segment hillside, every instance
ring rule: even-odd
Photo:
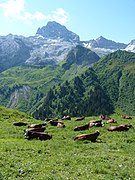
[[[1,93],[0,100],[0,104],[6,106],[6,107],[10,107],[29,113],[33,110],[36,105],[53,85],[61,82],[60,77],[61,73],[63,73],[61,69],[59,67],[49,66],[48,66],[44,68],[28,67],[23,66],[19,67],[15,67],[1,73],[0,76],[0,82],[1,80],[0,89],[0,95]]]
[[[83,116],[98,115],[103,113],[105,114],[109,114],[113,112],[113,107],[109,98],[106,94],[105,92],[100,85],[100,83],[93,69],[90,68],[84,72],[82,75],[76,77],[70,81],[66,81],[60,85],[52,88],[53,89],[50,89],[43,101],[33,114],[32,114],[35,118],[40,119],[44,119],[47,117],[59,116],[60,117],[65,115],[69,115],[74,117],[77,116]]]
[[[38,179],[42,180],[47,179],[56,179],[57,176],[60,179],[79,179],[77,180],[87,179],[87,180],[91,179],[95,180],[100,179],[134,179],[135,175],[134,167],[135,159],[134,153],[133,149],[135,148],[135,139],[134,141],[135,132],[134,128],[131,128],[127,131],[123,132],[110,132],[106,129],[112,125],[107,124],[105,120],[103,121],[104,125],[103,127],[92,127],[86,130],[80,132],[74,131],[74,127],[82,125],[81,126],[86,124],[90,121],[99,119],[99,116],[93,116],[87,117],[82,121],[76,121],[75,122],[76,118],[72,118],[68,122],[67,120],[63,121],[66,126],[65,128],[58,128],[47,123],[47,127],[45,131],[52,135],[52,139],[44,141],[41,141],[37,139],[27,140],[24,135],[24,130],[26,130],[28,126],[23,126],[19,127],[12,124],[15,122],[24,122],[29,124],[27,125],[43,123],[43,121],[33,119],[32,117],[20,112],[10,109],[0,107],[0,150],[1,154],[0,161],[0,179],[4,180],[11,179],[20,179],[25,180]],[[97,139],[97,142],[90,142],[89,140],[81,141],[74,141],[75,137],[80,134],[90,134],[95,132],[97,129],[100,133],[100,135]],[[135,126],[135,117],[132,116],[132,120],[123,119],[119,116],[114,114],[110,117],[118,121],[113,125],[128,124],[132,124],[133,127]]]
[[[16,109],[32,114],[35,118],[43,119],[47,116],[61,116],[64,114],[69,114],[73,116],[78,116],[83,115],[87,116],[92,115],[97,115],[101,113],[111,114],[114,111],[121,111],[131,115],[135,114],[134,90],[135,68],[135,54],[131,52],[121,51],[120,50],[110,54],[100,59],[98,55],[92,51],[79,45],[71,49],[65,58],[57,64],[43,65],[29,65],[14,67],[0,73],[0,105]]]
[[[129,114],[135,114],[135,101],[133,100],[135,96],[135,54],[130,52],[122,51],[117,51],[108,55],[103,58],[93,66],[93,68],[99,78],[102,87],[107,93],[116,108],[119,108]]]
[[[103,113],[109,114],[115,111],[122,112],[133,115],[135,114],[135,104],[134,100],[133,100],[135,96],[134,91],[135,85],[134,87],[135,73],[135,54],[130,52],[122,51],[117,51],[113,53],[106,56],[93,65],[93,67],[88,69],[80,75],[75,77],[75,78],[55,87],[49,91],[47,95],[43,101],[33,114],[34,117],[43,119],[49,116],[60,116],[68,114],[72,116],[77,116],[86,115],[84,116],[97,115]]]
[[[9,69],[3,72],[1,72],[0,77],[1,84],[0,85],[0,104],[4,106],[17,109],[24,112],[31,113],[42,103],[42,98],[47,95],[46,94],[49,90],[51,88],[55,85],[59,84],[65,81],[66,80],[72,79],[76,76],[82,73],[90,66],[100,58],[93,52],[92,51],[80,46],[77,46],[71,50],[68,54],[66,58],[60,63],[56,65],[36,66],[20,66],[12,68]],[[69,57],[73,56],[73,52],[76,52],[76,50],[78,54],[76,58],[72,59],[72,63],[70,62]],[[80,62],[82,62],[82,64],[78,63],[76,65],[76,61],[81,54],[81,57]],[[65,69],[65,65],[70,67],[67,69]],[[87,52],[87,57],[86,55],[84,52]]]

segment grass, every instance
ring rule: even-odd
[[[24,138],[24,129],[27,127],[17,127],[13,125],[13,122],[22,121],[27,122],[28,124],[40,122],[23,113],[0,107],[0,154],[1,152],[0,161],[0,180],[17,180],[15,179],[24,180],[74,180],[117,180],[131,180],[135,179],[135,173],[134,169],[135,163],[135,157],[134,153],[135,145],[135,132],[134,128],[133,128],[126,132],[108,132],[107,129],[110,125],[106,123],[104,127],[93,127],[88,130],[80,132],[74,132],[73,130],[75,126],[81,125],[85,124],[91,120],[100,118],[96,117],[88,117],[84,119],[86,120],[76,122],[74,117],[71,121],[64,121],[67,128],[63,129],[54,127],[48,124],[47,130],[46,131],[53,136],[51,140],[44,141],[32,140],[28,141],[28,140]],[[93,133],[97,128],[101,133],[97,143],[93,143],[86,141],[82,142],[78,142],[73,140],[76,135],[83,133]],[[118,124],[125,123],[129,123],[135,126],[135,117],[131,120],[124,120],[119,116],[115,114],[111,116],[118,121]]]

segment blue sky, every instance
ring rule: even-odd
[[[86,40],[95,39],[102,35],[105,38],[113,40],[117,42],[129,43],[133,39],[135,39],[135,0],[0,0],[0,35],[6,35],[10,33],[14,34],[27,36],[34,35],[39,27],[45,26],[48,21],[56,21],[66,26],[70,30],[74,32],[79,35],[81,40]]]

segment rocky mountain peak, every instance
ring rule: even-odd
[[[46,26],[41,27],[43,28],[38,28],[37,32],[36,33],[36,34],[41,35],[46,38],[51,39],[57,39],[59,38],[64,40],[65,41],[75,42],[79,42],[80,40],[79,36],[76,34],[70,31],[64,26],[54,21],[49,21]]]
[[[125,49],[126,51],[135,52],[135,39],[131,40],[131,41]]]
[[[102,36],[101,36],[97,38],[96,41],[99,41],[108,40]]]
[[[110,40],[107,39],[102,36],[100,36],[100,37],[96,39],[96,40],[98,47],[103,48],[104,48],[108,49],[106,48],[111,49],[117,49],[115,50],[120,49],[124,49],[127,45],[123,43],[120,43]]]

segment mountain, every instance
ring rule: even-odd
[[[37,32],[36,34],[40,35],[48,39],[63,39],[63,41],[75,42],[78,43],[80,41],[79,36],[72,32],[68,30],[65,26],[61,25],[58,23],[54,21],[50,22],[48,22],[47,25],[42,27],[43,28],[38,28]]]
[[[20,65],[43,67],[44,67],[48,65],[55,65],[57,64],[64,59],[70,50],[78,45],[82,45],[82,46],[95,52],[99,57],[103,57],[103,56],[120,49],[123,50],[131,51],[135,52],[134,41],[134,40],[129,43],[130,44],[118,43],[107,39],[101,36],[95,40],[84,41],[80,41],[80,39],[78,35],[73,32],[69,30],[64,26],[54,21],[49,21],[46,26],[39,28],[34,36],[27,37],[14,35],[10,34],[6,36],[0,36],[0,72],[12,67],[14,67]]]
[[[127,52],[123,50],[126,49],[130,51],[134,51],[135,40],[131,41],[128,45],[122,43],[118,43],[101,37],[95,40],[85,41],[79,41],[79,36],[68,30],[63,26],[55,22],[49,22],[47,25],[37,31],[36,35],[28,37],[14,35],[10,34],[6,36],[0,36],[0,105],[20,110],[32,114],[38,118],[43,118],[50,115],[60,115],[68,113],[75,116],[83,114],[88,115],[96,115],[99,113],[111,113],[118,108],[129,114],[135,114],[134,109],[135,104],[133,100],[134,94],[134,90],[135,54],[132,52]],[[98,55],[103,56],[101,59]],[[46,31],[40,31],[41,29]],[[116,50],[120,48],[121,50]]]
[[[117,51],[106,56],[100,59],[97,55],[90,50],[83,47],[79,45],[71,50],[68,54],[66,58],[57,65],[48,65],[44,67],[28,66],[20,66],[12,68],[0,73],[0,105],[8,107],[17,109],[28,113],[33,114],[34,117],[43,119],[47,116],[60,116],[67,113],[74,116],[85,115],[97,115],[101,113],[109,114],[119,108],[124,112],[131,115],[135,114],[134,110],[135,105],[133,99],[134,95],[135,59],[135,54],[131,52],[121,51]],[[95,62],[93,58],[93,57],[95,57]],[[94,65],[90,64],[94,62]]]
[[[72,32],[66,29],[66,27],[59,24],[55,22],[48,22],[46,26],[43,27],[38,29],[36,35],[34,36],[26,37],[14,35],[11,34],[6,36],[0,36],[0,71],[2,71],[14,66],[23,65],[45,66],[49,64],[55,64],[64,59],[68,52],[79,43],[79,36]]]
[[[45,117],[60,116],[68,114],[72,116],[77,116],[86,115],[84,116],[97,115],[102,113],[109,114],[115,112],[113,111],[119,112],[123,112],[131,115],[135,115],[135,103],[133,97],[135,96],[134,91],[135,69],[135,54],[130,52],[122,51],[119,50],[115,52],[108,55],[101,59],[97,62],[91,67],[89,67],[86,71],[70,80],[70,79],[50,89],[47,94],[43,99],[39,107],[32,113],[35,118],[44,119]]]
[[[126,51],[135,52],[135,40],[132,40],[125,49]]]
[[[118,108],[122,110],[128,114],[135,114],[135,101],[133,100],[135,96],[134,91],[135,93],[135,88],[134,84],[135,80],[135,53],[124,51],[119,50],[106,56],[101,59],[93,66],[93,68],[99,79],[100,83],[102,87],[107,93],[110,98],[116,109]]]
[[[65,64],[63,64],[63,68],[67,70],[68,69],[69,69],[72,64],[87,66],[89,66],[93,64],[99,60],[99,56],[94,52],[86,48],[81,46],[82,45],[78,45],[74,48],[72,48],[72,49],[67,55],[65,59],[66,63],[65,61]]]
[[[0,74],[0,82],[1,80],[0,89],[0,104],[6,106],[6,107],[15,108],[19,109],[20,111],[29,112],[31,113],[35,107],[39,105],[38,104],[47,93],[52,86],[56,85],[65,81],[68,79],[72,79],[76,76],[81,74],[82,73],[90,66],[95,62],[99,60],[99,58],[95,53],[90,50],[78,45],[70,51],[69,52],[67,56],[64,61],[59,63],[60,64],[49,64],[43,67],[41,66],[20,66],[8,69]],[[73,57],[73,51],[76,55],[73,59],[68,57]]]
[[[127,44],[117,42],[110,40],[107,39],[102,36],[101,36],[95,40],[94,39],[92,40],[86,41],[82,41],[83,46],[88,48],[94,51],[95,52],[101,57],[105,55],[115,51],[118,50],[122,49],[124,50],[127,46]]]
[[[97,77],[94,71],[90,68],[85,72],[85,73],[80,76],[81,77],[77,76],[75,78],[70,81],[66,81],[62,84],[59,86],[51,88],[47,94],[43,101],[40,105],[32,114],[35,118],[40,119],[44,119],[47,117],[53,117],[58,116],[60,117],[64,115],[69,115],[74,117],[83,115],[86,116],[94,115],[98,115],[102,113],[108,114],[113,112],[113,107],[109,100],[105,92],[100,85]]]
[[[88,41],[88,42],[87,46],[93,48],[102,48],[115,50],[114,49],[116,50],[121,49],[125,49],[127,45],[123,43],[118,43],[114,41],[110,40],[107,39],[102,36],[101,36],[95,40],[92,40]]]
[[[35,46],[31,52],[31,56],[26,61],[26,65],[40,65],[45,66],[47,64],[56,64],[60,61],[64,59],[67,54],[71,49],[77,45],[77,44],[72,42],[66,41],[62,41],[64,40],[59,38],[57,39],[47,39],[41,36],[37,35],[33,37],[29,37],[30,41],[36,42],[37,45]]]
[[[11,34],[10,34],[6,36],[0,36],[0,72],[5,70],[6,69],[10,68],[14,66],[17,66],[25,64],[26,58],[27,60],[30,56],[30,48],[24,43],[22,39],[21,39],[17,36],[15,36]]]

